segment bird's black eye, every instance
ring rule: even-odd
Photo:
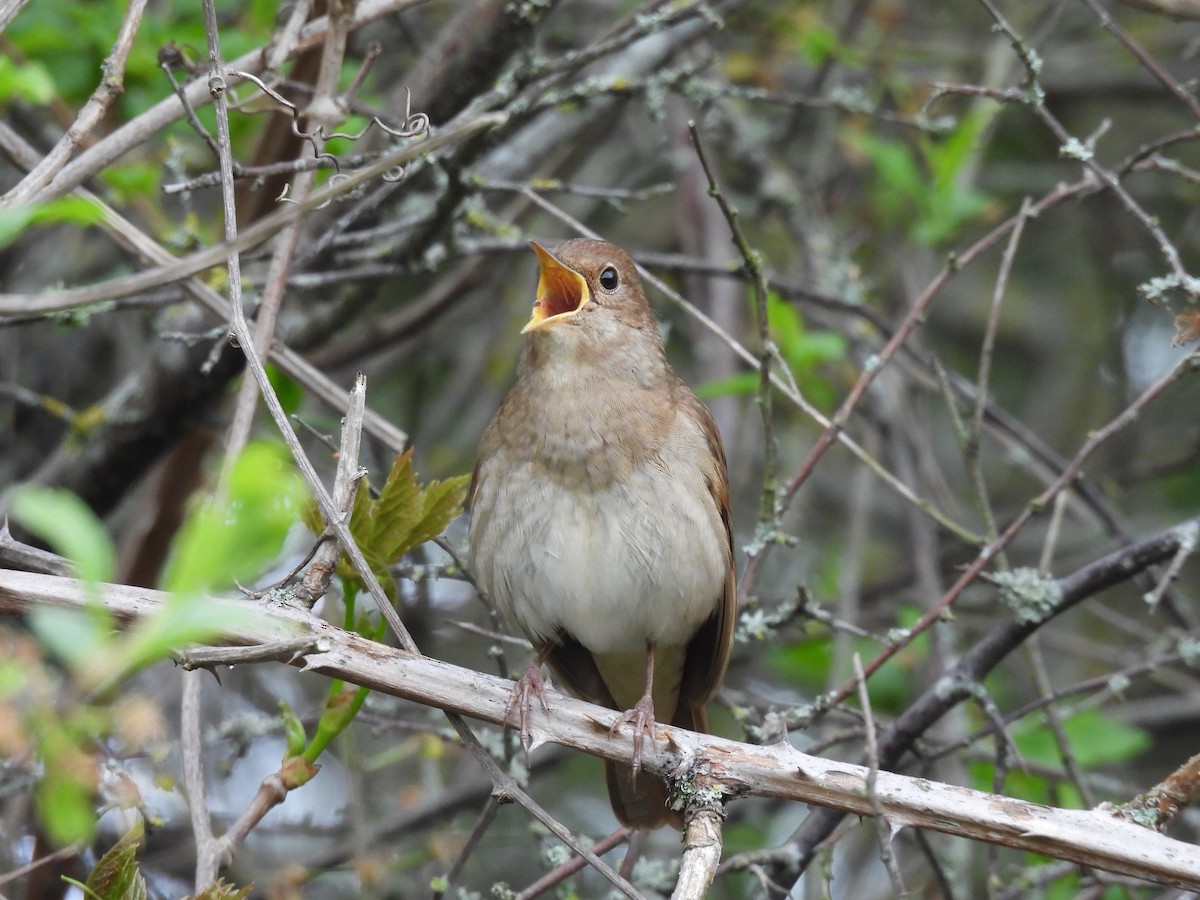
[[[619,276],[617,271],[613,266],[608,266],[600,273],[599,280],[600,286],[605,290],[610,292],[616,290],[620,282]]]

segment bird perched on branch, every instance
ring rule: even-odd
[[[624,711],[613,729],[633,726],[632,768],[605,763],[613,811],[622,823],[641,828],[683,824],[679,813],[667,807],[667,785],[657,777],[639,775],[645,738],[653,740],[656,721],[705,732],[705,704],[717,691],[730,657],[736,602],[727,469],[713,416],[667,363],[657,326],[632,260],[614,244],[579,238],[560,245],[552,252],[533,242],[540,266],[537,293],[515,382],[483,436],[471,490],[470,558],[478,585],[531,640],[538,654],[514,688],[513,703],[527,747],[527,721],[535,699],[544,705],[539,664],[548,662],[557,679],[582,699]]]

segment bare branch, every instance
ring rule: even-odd
[[[896,827],[919,827],[1014,847],[1191,889],[1200,889],[1200,848],[1167,838],[1103,812],[1058,809],[880,770],[875,778],[876,801]],[[307,632],[321,649],[294,662],[302,668],[498,725],[505,721],[511,682],[373,643],[332,626],[302,608],[259,603],[260,621],[228,631],[224,638],[239,644],[274,642],[284,636]],[[797,800],[863,816],[874,814],[865,792],[868,768],[806,755],[787,744],[756,746],[658,725],[653,749],[643,755],[646,770],[667,777],[687,761],[687,770],[714,778],[728,796],[758,795]],[[633,746],[608,732],[619,713],[551,692],[552,711],[533,710],[533,726],[539,738],[629,765]],[[0,571],[0,613],[22,613],[37,603],[82,609],[90,597],[81,581],[52,576]],[[167,598],[162,592],[103,584],[100,591],[105,607],[124,623],[156,613]],[[1131,559],[1123,553],[1122,560],[1103,561],[1108,569]],[[1153,550],[1163,555],[1167,542],[1159,537]],[[1067,582],[1092,580],[1081,573]],[[887,757],[886,741],[881,747],[881,764]]]

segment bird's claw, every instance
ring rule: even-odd
[[[538,665],[531,662],[513,687],[505,713],[506,724],[512,725],[515,711],[521,745],[526,755],[530,752],[531,741],[530,728],[530,716],[535,697],[544,711],[549,712],[545,696],[543,679]]]
[[[642,762],[642,749],[644,740],[648,735],[653,744],[655,723],[653,702],[650,696],[643,696],[634,706],[621,714],[610,728],[611,735],[627,724],[633,727],[633,751],[631,765],[634,779],[639,774]]]

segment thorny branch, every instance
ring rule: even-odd
[[[506,330],[488,334],[486,346],[475,342],[483,327],[461,327],[484,306],[471,298],[485,292],[489,311],[509,303],[511,249],[544,226],[546,213],[580,233],[601,233],[624,242],[622,224],[653,210],[644,230],[628,240],[652,243],[654,252],[635,253],[641,263],[702,278],[737,278],[751,285],[758,340],[736,315],[702,313],[671,287],[647,277],[708,330],[699,339],[721,341],[755,374],[767,443],[742,447],[734,471],[765,464],[770,530],[782,535],[785,515],[800,520],[801,550],[755,538],[740,593],[763,597],[797,595],[764,567],[768,556],[817,582],[822,553],[840,553],[837,540],[813,541],[811,521],[837,521],[827,507],[822,475],[839,479],[836,445],[850,450],[858,512],[856,548],[841,559],[852,570],[838,588],[855,592],[856,604],[828,614],[805,590],[805,600],[773,611],[759,608],[738,629],[745,642],[811,626],[884,646],[862,674],[807,706],[763,712],[769,706],[737,683],[727,692],[748,707],[746,721],[764,720],[772,729],[814,723],[836,704],[858,693],[865,718],[857,715],[842,729],[811,733],[817,748],[857,747],[866,734],[868,805],[852,809],[878,815],[880,828],[895,811],[887,804],[890,769],[904,759],[937,718],[972,697],[988,727],[931,751],[931,760],[995,734],[994,780],[1000,785],[1015,756],[1005,728],[1028,713],[1058,705],[1066,697],[1089,692],[1092,704],[1120,696],[1119,681],[1160,674],[1166,667],[1183,684],[1190,655],[1185,634],[1169,647],[1152,644],[1155,624],[1119,623],[1136,634],[1139,661],[1059,687],[1043,656],[1031,656],[1037,699],[1007,712],[980,687],[983,676],[1045,622],[1008,624],[964,647],[964,625],[981,615],[958,608],[960,622],[944,618],[968,584],[981,585],[1025,551],[1030,525],[1049,502],[1054,511],[1041,544],[1043,578],[1054,561],[1092,536],[1084,526],[1098,522],[1118,540],[1129,540],[1119,495],[1083,478],[1101,470],[1096,452],[1143,418],[1198,362],[1194,352],[1096,420],[1108,422],[1062,458],[1051,449],[1060,437],[1035,434],[996,400],[1005,395],[1008,333],[1015,307],[1045,299],[1034,295],[1020,277],[1028,258],[1036,256],[1035,223],[1068,216],[1072,207],[1110,197],[1148,234],[1168,268],[1166,278],[1145,282],[1143,293],[1154,300],[1177,288],[1195,294],[1195,281],[1182,264],[1190,248],[1174,244],[1164,204],[1137,190],[1143,179],[1197,180],[1187,146],[1200,138],[1200,130],[1177,123],[1164,135],[1138,134],[1138,149],[1114,164],[1097,161],[1103,129],[1087,140],[1067,132],[1066,104],[1046,101],[1054,82],[1039,71],[1045,38],[1061,10],[1050,12],[1028,42],[985,0],[1000,35],[993,43],[1011,58],[1010,45],[1026,75],[1019,86],[1003,86],[1011,78],[935,86],[925,105],[892,89],[878,91],[866,72],[846,63],[863,23],[873,21],[870,2],[843,11],[837,43],[798,87],[795,80],[766,81],[770,88],[729,78],[731,57],[697,39],[717,41],[734,31],[746,39],[736,3],[641,4],[612,25],[606,17],[595,37],[572,43],[582,19],[549,40],[532,25],[573,15],[574,6],[481,3],[478,15],[495,26],[527,25],[512,49],[491,43],[500,67],[450,73],[478,88],[436,128],[404,102],[403,85],[389,114],[352,101],[374,66],[390,63],[367,48],[343,92],[337,77],[350,59],[346,38],[351,29],[417,4],[363,0],[307,22],[309,3],[295,3],[269,45],[229,63],[215,137],[198,124],[219,68],[175,83],[175,70],[165,63],[175,93],[133,121],[97,136],[91,102],[47,157],[34,154],[18,187],[41,200],[76,190],[104,211],[103,227],[149,268],[134,276],[61,291],[19,279],[0,300],[13,335],[42,314],[97,312],[84,304],[144,298],[140,293],[180,283],[184,293],[232,328],[251,358],[239,413],[228,432],[230,454],[250,432],[250,417],[260,394],[270,407],[277,428],[289,434],[260,364],[269,354],[334,405],[344,404],[348,372],[393,354],[419,372],[423,354],[437,354],[439,328],[455,334],[455,355],[440,358],[441,371],[388,412],[407,425],[421,403],[412,401],[435,382],[459,385],[460,400],[501,379],[494,372]],[[846,198],[864,188],[859,149],[845,136],[860,133],[911,149],[955,141],[959,122],[929,113],[942,98],[960,95],[1023,110],[1053,137],[1066,157],[1083,163],[1083,179],[1049,188],[1021,186],[1031,200],[1009,203],[994,198],[984,219],[994,228],[976,239],[965,226],[954,230],[953,243],[965,247],[940,269],[902,233],[865,239],[855,229],[884,228]],[[177,259],[80,186],[172,121],[187,118],[216,156],[222,171],[183,176],[166,191],[191,210],[192,192],[219,184],[227,198],[234,179],[293,174],[294,180],[278,209],[229,231],[226,240]],[[678,162],[661,136],[688,118],[701,122],[712,157],[732,161],[719,191],[707,159],[709,180],[744,259],[741,272],[668,252],[672,235],[690,224],[680,215],[664,227]],[[803,305],[806,318],[837,330],[848,340],[848,355],[829,377],[842,400],[832,415],[800,391],[787,363],[772,351],[765,313],[767,291]],[[925,541],[895,542],[921,558],[915,584],[926,592],[930,573],[963,563],[961,549],[983,551],[960,566],[959,578],[922,598],[927,614],[903,631],[889,611],[912,588],[901,574],[873,584],[880,532],[895,522],[879,513],[888,501],[903,500]],[[904,650],[919,654],[914,638],[934,626],[949,633],[952,670],[892,721],[871,712],[870,675]],[[267,97],[288,117],[292,134],[307,143],[302,158],[244,166],[232,155],[223,106],[238,84],[244,97]],[[1146,541],[1104,560],[1111,579],[1122,565],[1165,564],[1142,584],[1147,616],[1165,609],[1171,628],[1187,629],[1189,581],[1181,576],[1194,552],[1194,522],[1148,553]],[[960,427],[971,487],[951,484],[971,502],[972,491],[985,525],[975,535],[938,476],[937,443],[903,418],[918,405],[906,391],[932,403],[940,397]],[[940,314],[962,312],[958,287],[977,293],[981,276],[992,286],[974,383],[944,364]],[[1081,0],[1108,38],[1130,54],[1166,94],[1175,113],[1196,116],[1200,104],[1155,56],[1163,50],[1115,22],[1119,11]],[[805,866],[841,813],[816,813],[788,847],[742,860],[772,891]],[[594,858],[581,842],[530,800],[524,786],[490,758],[461,720],[452,720],[503,798],[515,797],[580,856]],[[1160,815],[1160,825],[1200,782],[1187,763],[1174,778],[1128,804],[1137,816]],[[260,286],[264,296],[252,343],[247,315],[197,276],[230,260],[231,295],[242,285]],[[487,833],[505,818],[492,804],[480,809],[448,882],[466,871]],[[296,54],[323,46],[324,73],[308,86],[278,76],[278,67]],[[0,394],[23,412],[43,415],[54,390],[28,391],[5,372]],[[884,244],[894,240],[903,260],[903,309],[895,323]],[[292,349],[294,320],[338,337],[302,359]],[[435,48],[452,60],[459,36],[448,26],[434,43],[418,28],[412,34],[415,54]],[[229,848],[221,848],[206,823],[197,827],[204,870],[215,872]],[[448,422],[452,415],[470,423],[473,405],[455,401],[452,391],[423,402]],[[1058,730],[1062,764],[1086,797],[1091,773],[1078,771],[1068,739]],[[1035,487],[1015,490],[996,473],[990,453],[1002,451],[1004,473],[1032,477]],[[367,415],[367,427],[397,449],[407,437],[398,429]],[[822,430],[806,459],[796,460],[797,447],[809,447],[807,431],[797,430],[795,411]],[[438,428],[414,419],[430,456],[444,453]],[[880,855],[898,892],[902,890],[896,851],[885,839]],[[261,247],[272,255],[243,279],[236,260]],[[413,578],[445,567],[411,560],[392,573]],[[333,137],[362,143],[353,155],[333,156],[324,145]],[[381,151],[368,145],[374,134],[401,138],[412,145]],[[355,133],[336,131],[348,111],[365,117],[369,124]],[[325,504],[332,520],[345,522],[346,493]],[[21,138],[0,122],[0,140],[13,156]],[[1079,601],[1080,578],[1056,583],[1073,598],[1056,613]],[[772,490],[777,464],[791,473],[777,502]],[[994,278],[983,272],[989,250],[1004,247]],[[0,556],[39,561],[21,549],[8,547],[0,531]],[[924,844],[927,864],[945,878],[937,853]],[[890,491],[862,490],[874,472]],[[426,604],[434,594],[413,580],[412,589]],[[616,175],[602,165],[607,156],[627,167]],[[803,165],[781,147],[805,146]],[[320,170],[333,171],[325,188],[314,188]],[[398,174],[408,177],[402,192],[385,180]],[[78,269],[55,284],[83,284]],[[334,200],[348,200],[334,215],[321,216]],[[749,213],[739,221],[731,214],[735,199]],[[287,438],[299,462],[305,457],[295,436]],[[192,796],[203,796],[203,784],[187,778]],[[632,890],[605,868],[605,876],[632,896]],[[355,320],[365,324],[357,333],[339,334]],[[1191,334],[1191,319],[1180,324],[1180,340]],[[187,726],[199,746],[198,718]],[[567,868],[555,868],[553,878],[567,878]],[[752,110],[749,116],[730,115],[733,108]]]

